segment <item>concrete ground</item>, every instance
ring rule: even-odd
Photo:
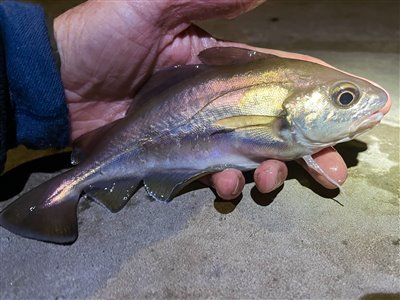
[[[150,201],[142,188],[121,212],[114,214],[87,200],[81,201],[79,208],[79,238],[72,246],[61,246],[21,238],[0,228],[0,299],[54,299],[195,298],[260,298],[279,299],[298,298],[321,299],[400,299],[399,154],[399,5],[397,1],[270,1],[244,16],[232,21],[215,21],[200,23],[204,28],[221,38],[241,41],[264,47],[275,48],[311,54],[345,70],[378,82],[391,93],[394,108],[379,126],[354,141],[338,146],[349,167],[349,177],[344,186],[345,195],[321,188],[294,163],[290,163],[289,178],[278,192],[264,195],[258,193],[251,182],[246,185],[242,199],[223,203],[206,187],[182,195],[167,205]],[[20,165],[0,177],[0,209],[9,203],[9,199],[52,177],[68,164],[68,154],[60,154]],[[17,164],[27,153],[20,149],[10,153],[10,164]],[[68,2],[45,1],[51,11],[61,10]]]

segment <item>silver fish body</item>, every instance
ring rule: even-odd
[[[95,200],[114,212],[120,210],[143,183],[150,196],[161,201],[168,201],[175,197],[184,186],[204,175],[231,167],[243,170],[255,169],[259,163],[268,158],[291,160],[308,156],[328,146],[351,139],[380,121],[382,114],[378,112],[387,102],[387,94],[382,89],[366,81],[331,68],[305,61],[283,58],[238,48],[212,48],[204,51],[199,55],[204,64],[174,67],[156,73],[140,91],[126,117],[86,135],[77,141],[71,159],[78,166],[29,192],[9,205],[0,215],[0,225],[25,237],[60,243],[71,243],[77,238],[76,206],[82,193]]]

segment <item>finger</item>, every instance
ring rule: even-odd
[[[258,52],[270,54],[286,58],[302,60],[317,63],[328,67],[335,68],[326,62],[318,58],[303,54],[273,49],[263,48],[251,46],[243,43],[240,43],[228,41],[217,40],[215,46],[226,47],[236,47],[248,49],[253,50]]]
[[[314,159],[320,167],[324,170],[327,175],[341,185],[343,184],[347,177],[347,167],[343,159],[337,151],[333,148],[326,148],[315,154],[313,156]],[[338,188],[330,182],[323,176],[314,170],[307,166],[303,160],[298,161],[315,180],[325,187],[329,189],[333,189]]]
[[[186,31],[182,32],[183,36],[181,36],[180,41],[189,40],[190,38],[191,51],[190,55],[187,55],[187,59],[184,63],[202,63],[197,56],[202,50],[213,47],[235,47],[247,49],[263,53],[270,54],[286,58],[302,60],[317,63],[331,68],[335,68],[322,60],[308,55],[298,53],[288,52],[280,50],[256,47],[241,43],[229,41],[221,40],[215,38],[202,29],[194,25],[192,25],[186,29]]]
[[[254,179],[257,189],[262,193],[267,193],[271,192],[283,184],[287,176],[288,172],[285,162],[274,160],[267,160],[260,164],[256,170],[254,174]]]
[[[245,180],[243,174],[239,170],[233,169],[228,169],[205,177],[201,179],[202,182],[214,188],[219,196],[223,199],[230,200],[234,199],[239,196],[243,189],[245,184]]]

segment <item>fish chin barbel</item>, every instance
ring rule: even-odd
[[[84,195],[94,200],[113,212],[121,210],[142,184],[150,196],[159,201],[170,201],[188,184],[204,175],[219,171],[229,167],[245,170],[253,169],[265,159],[272,158],[286,161],[302,158],[319,173],[326,176],[310,155],[322,149],[351,139],[378,123],[383,116],[379,111],[389,99],[384,90],[369,82],[332,68],[306,61],[284,58],[245,49],[228,47],[207,49],[198,54],[203,64],[171,67],[154,74],[136,96],[125,117],[85,135],[76,141],[72,155],[72,161],[76,167],[31,190],[5,208],[0,214],[0,226],[24,237],[58,243],[72,243],[78,236],[76,209],[80,196]],[[327,178],[333,183],[338,185],[334,180]]]

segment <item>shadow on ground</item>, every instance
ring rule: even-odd
[[[368,294],[361,297],[360,300],[396,300],[400,299],[400,293],[396,293],[392,294],[393,293],[371,293],[373,294]]]
[[[64,152],[48,156],[43,157],[27,162],[12,169],[0,176],[0,186],[8,188],[0,189],[0,202],[5,201],[13,197],[22,192],[31,174],[36,173],[54,173],[67,168],[71,168],[70,159],[71,152]]]

